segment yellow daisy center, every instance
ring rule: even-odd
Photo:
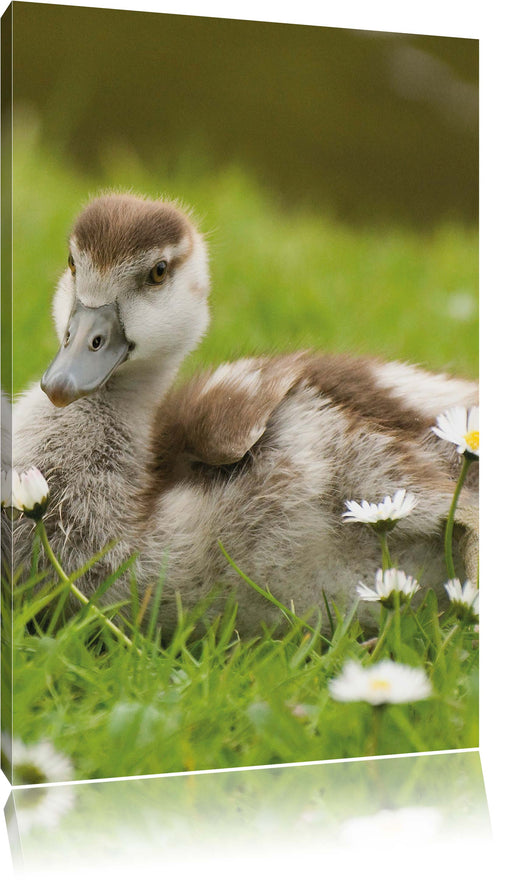
[[[390,690],[390,683],[388,680],[375,678],[370,682],[370,686],[372,690],[377,691]]]
[[[479,449],[479,430],[475,430],[468,433],[464,436],[464,439],[468,448],[472,451],[475,451]]]

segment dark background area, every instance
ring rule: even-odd
[[[186,151],[207,158],[213,169],[230,162],[241,163],[288,205],[309,203],[350,221],[406,223],[425,228],[445,220],[474,224],[478,214],[478,48],[477,40],[411,35],[23,3],[14,3],[14,56],[15,108],[36,108],[44,142],[81,168],[94,172],[105,149],[125,143],[147,164],[164,164],[169,171]]]

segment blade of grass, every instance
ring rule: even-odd
[[[118,544],[119,540],[116,539],[111,541],[104,546],[99,552],[95,554],[79,568],[68,576],[69,581],[74,582],[84,575],[110,551]]]
[[[136,610],[136,615],[134,616],[134,620],[136,628],[140,628],[142,623],[149,603],[153,592],[153,585],[149,584],[146,589],[141,603],[137,610],[136,609],[134,604],[132,608],[132,616]],[[137,596],[137,603],[138,601],[138,594],[135,587],[135,592]]]
[[[36,528],[47,555],[58,576],[67,584],[74,595],[79,599],[81,603],[87,605],[88,600],[72,581],[70,577],[66,574],[55,555],[48,538],[43,519],[36,523]],[[96,607],[92,608],[95,613],[103,622],[126,646],[131,647],[133,646],[129,638],[112,622],[106,617]]]
[[[139,555],[134,554],[119,566],[113,573],[109,574],[89,599],[88,604],[83,607],[79,612],[79,616],[85,615],[85,613],[93,607],[97,607],[97,603],[120,576],[122,576]],[[105,608],[101,612],[105,615]],[[126,600],[123,604],[128,603]]]
[[[308,655],[312,652],[315,645],[320,635],[322,623],[322,616],[319,610],[317,624],[315,628],[308,639],[302,642],[298,649],[290,661],[290,667],[299,668]]]
[[[13,588],[13,595],[15,598],[26,593],[29,590],[48,577],[50,570],[45,570],[31,577],[25,582],[19,585],[15,585]],[[46,583],[47,587],[52,584]],[[34,595],[31,600],[35,600]],[[43,587],[42,592],[45,587]]]
[[[322,594],[325,606],[330,627],[331,631],[331,640],[334,635],[335,628],[331,611],[328,599],[324,590],[322,590]]]
[[[156,585],[155,592],[151,609],[150,619],[146,637],[147,637],[148,641],[152,641],[155,630],[161,603],[161,601],[169,556],[167,553],[163,560],[158,580]]]
[[[62,581],[60,581],[54,590],[47,594],[41,599],[33,601],[28,607],[22,608],[22,612],[17,624],[25,627],[27,623],[34,619],[37,615],[40,612],[66,588],[67,584]],[[40,594],[39,592],[38,599]]]
[[[301,625],[308,630],[311,630],[311,625],[299,617],[289,608],[277,599],[268,588],[264,589],[257,584],[246,575],[236,564],[226,551],[221,541],[217,540],[219,546],[222,552],[232,567],[242,578],[250,586],[264,598],[278,608],[283,614],[287,621],[291,624],[295,622]],[[331,647],[331,641],[322,634],[322,639]]]
[[[31,562],[30,577],[32,578],[36,575],[41,546],[39,536],[35,533],[32,549],[32,557]]]
[[[46,633],[51,637],[58,622],[66,602],[69,597],[70,591],[70,586],[68,585],[63,588],[60,597],[53,614],[49,625]]]

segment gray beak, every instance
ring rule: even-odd
[[[41,380],[41,387],[56,407],[64,407],[79,398],[88,395],[96,390],[106,382],[116,368],[127,358],[130,347],[123,330],[116,303],[109,304],[95,308],[85,307],[78,300],[70,318],[63,344]]]

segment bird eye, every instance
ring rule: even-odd
[[[162,260],[157,263],[151,270],[149,275],[148,282],[151,284],[157,284],[161,283],[164,279],[166,275],[168,265],[166,261]]]
[[[76,267],[75,262],[71,253],[69,253],[68,260],[68,265],[70,269],[73,276],[76,274]]]

